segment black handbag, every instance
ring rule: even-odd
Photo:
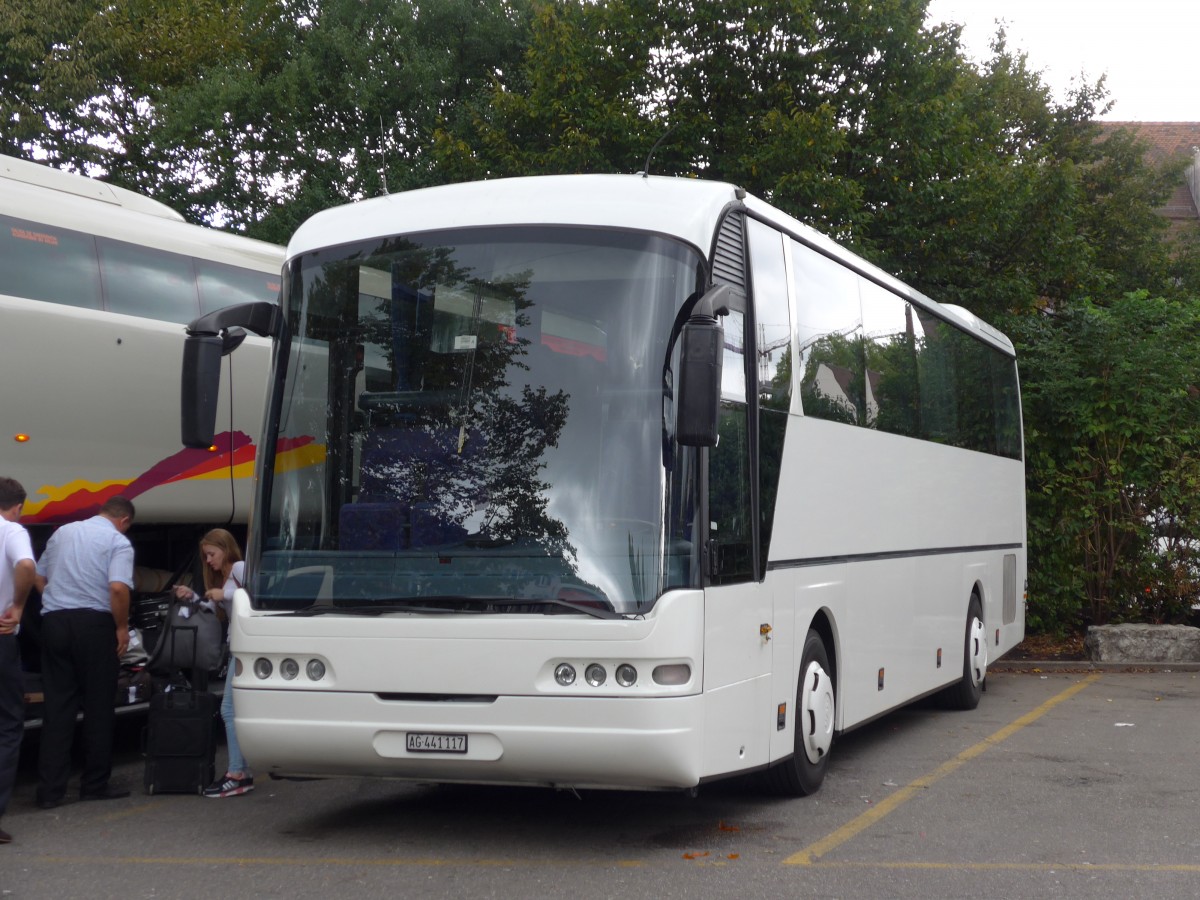
[[[158,673],[168,673],[181,669],[191,669],[207,672],[216,672],[222,667],[226,650],[222,624],[214,612],[197,602],[176,599],[172,603],[148,664],[150,671]]]

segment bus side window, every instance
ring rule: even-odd
[[[194,262],[200,294],[201,314],[238,303],[262,300],[277,302],[280,288],[280,276],[196,258]]]
[[[98,238],[106,306],[107,311],[171,322],[187,322],[196,317],[200,309],[194,268],[189,257],[104,238]]]
[[[917,310],[926,340],[917,359],[920,438],[956,446],[959,442],[958,402],[956,356],[954,352],[957,329],[927,312]]]
[[[100,309],[100,282],[95,240],[91,235],[0,215],[0,270],[5,274],[0,293],[8,295],[90,309]]]
[[[716,557],[712,568],[714,584],[742,582],[753,578],[753,530],[751,496],[751,481],[745,365],[745,313],[734,309],[723,320],[725,349],[722,372],[722,383],[717,446],[709,450],[709,488],[710,538]]]
[[[920,434],[920,418],[918,382],[918,359],[925,346],[924,327],[912,306],[900,297],[880,286],[863,278],[860,282],[866,364],[866,427],[914,438]]]
[[[784,441],[792,396],[792,331],[785,254],[785,238],[780,232],[760,222],[752,220],[747,222],[749,241],[754,315],[753,356],[758,395],[758,446],[757,450],[759,503],[759,573],[765,572],[768,557],[782,463]]]
[[[791,244],[793,261],[797,314],[795,326],[799,357],[800,397],[804,415],[850,424],[864,424],[866,416],[863,339],[858,276],[847,267],[794,240]]]

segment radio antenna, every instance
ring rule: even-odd
[[[654,144],[648,154],[642,172],[638,173],[644,178],[648,178],[651,160],[655,152],[659,146],[671,132],[673,129],[673,125],[666,130]]]
[[[381,136],[381,155],[382,159],[381,172],[382,185],[384,196],[389,194],[386,171],[387,170],[386,153],[386,134],[381,113],[379,116]]]

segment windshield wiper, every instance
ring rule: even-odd
[[[522,607],[560,607],[602,619],[618,619],[624,617],[610,609],[590,604],[554,598],[470,597],[448,596],[400,598],[364,602],[351,606],[327,604],[316,605],[280,614],[291,617],[312,617],[329,614],[370,616],[391,613],[432,614],[465,613],[477,614],[526,611]]]
[[[419,605],[427,598],[414,598],[411,602],[395,601],[374,601],[352,606],[344,605],[319,604],[281,614],[292,617],[312,617],[329,614],[360,616],[375,616],[387,613],[441,613],[464,612],[478,614],[486,610],[468,607],[432,606]]]
[[[597,618],[608,619],[619,619],[624,617],[610,609],[590,604],[556,598],[549,598],[529,599],[523,598],[509,601],[510,605],[548,605],[564,607],[572,610],[590,615]]]

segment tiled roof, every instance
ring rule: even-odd
[[[1192,157],[1194,148],[1200,147],[1200,122],[1122,122],[1107,121],[1098,123],[1103,133],[1125,128],[1136,132],[1149,146],[1148,154],[1152,161],[1159,162],[1181,156]]]

